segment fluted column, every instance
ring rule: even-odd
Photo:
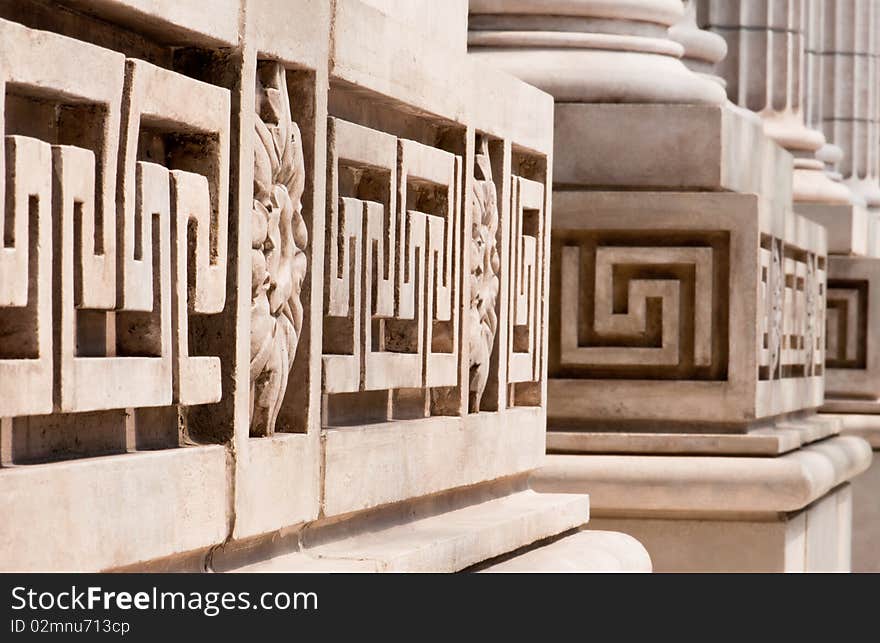
[[[679,0],[489,0],[472,0],[470,4],[469,49],[471,54],[506,70],[552,94],[558,102],[675,103],[722,104],[725,100],[723,89],[716,83],[691,71],[680,60],[685,48],[669,36],[668,29],[682,19],[685,10]]]
[[[727,82],[727,92],[731,101],[762,116],[766,133],[795,156],[794,202],[850,203],[852,197],[845,187],[832,181],[824,172],[824,163],[816,158],[816,154],[827,144],[823,132],[807,125],[805,118],[807,108],[805,104],[807,0],[701,0],[699,8],[699,24],[724,37],[728,45],[728,55],[718,66],[718,70]]]
[[[809,128],[824,131],[824,114],[826,106],[826,84],[833,82],[833,78],[827,77],[823,57],[823,52],[826,26],[825,21],[825,11],[827,0],[806,0],[805,35],[805,122]],[[839,184],[842,180],[842,176],[837,167],[843,157],[843,150],[833,142],[833,133],[825,132],[826,144],[816,152],[816,159],[823,164],[826,175],[833,181]],[[852,203],[864,205],[864,199],[858,194],[850,190],[849,196]]]
[[[821,46],[824,80],[822,125],[825,135],[842,149],[842,158],[839,164],[839,170],[845,183],[872,208],[880,208],[880,101],[878,97],[880,77],[880,4],[875,0],[825,0],[824,5],[824,32]]]

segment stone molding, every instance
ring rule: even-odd
[[[559,0],[552,2],[531,3],[520,0],[471,0],[468,45],[472,58],[497,66],[550,93],[561,103],[647,103],[724,104],[724,90],[715,82],[691,71],[680,60],[685,48],[668,34],[668,28],[680,21],[685,13],[679,0],[628,0],[622,3],[603,0]]]
[[[740,457],[585,455],[549,455],[545,466],[532,478],[532,487],[541,492],[580,489],[590,489],[591,511],[594,516],[636,516],[686,514],[691,517],[727,514],[761,514],[798,511],[867,469],[872,461],[871,447],[861,438],[845,436],[830,438],[778,457]]]

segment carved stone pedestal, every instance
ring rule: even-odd
[[[841,423],[816,416],[824,395],[825,303],[828,269],[828,235],[824,227],[794,211],[794,195],[829,194],[848,205],[848,190],[825,175],[823,164],[809,157],[825,143],[822,133],[805,127],[799,94],[784,93],[785,80],[802,71],[789,54],[803,40],[786,32],[779,48],[774,27],[764,39],[747,23],[733,53],[753,51],[788,64],[777,85],[725,77],[729,97],[758,97],[762,117],[716,98],[707,86],[725,86],[693,60],[721,60],[724,48],[699,49],[718,40],[693,34],[694,14],[684,14],[681,3],[648,0],[621,5],[583,0],[536,6],[525,17],[517,0],[471,0],[470,53],[479,60],[494,63],[550,91],[557,98],[551,256],[548,407],[548,464],[532,476],[533,489],[591,494],[592,528],[619,529],[643,541],[658,569],[666,571],[848,570],[851,519],[849,481],[868,466],[872,453],[863,439],[838,437]],[[662,57],[683,55],[700,74],[677,69],[675,74],[646,76]],[[617,88],[597,81],[584,61],[592,57],[616,72]],[[681,55],[659,46],[673,36],[683,45]],[[645,52],[647,38],[634,38],[638,27],[653,37],[651,57]],[[561,84],[558,69],[578,69]],[[645,61],[638,71],[630,62],[639,55]],[[675,25],[668,37],[654,28]]]
[[[568,190],[556,192],[552,253],[559,259],[551,266],[551,338],[548,424],[551,430],[576,426],[625,431],[716,433],[742,433],[767,420],[822,404],[823,307],[826,261],[824,229],[796,215],[779,216],[772,203],[755,194]]]
[[[874,256],[836,256],[831,258],[827,310],[828,346],[826,357],[827,378],[825,403],[821,409],[822,415],[840,422],[844,433],[865,438],[876,452],[880,447],[880,343],[876,323],[880,312],[880,259]],[[854,571],[880,571],[880,557],[877,553],[876,540],[880,535],[880,512],[878,508],[878,492],[880,488],[880,476],[876,459],[868,472],[853,483],[854,511],[853,566]]]
[[[705,455],[596,455],[580,454],[550,455],[546,466],[533,478],[533,488],[547,492],[591,488],[591,528],[620,530],[637,538],[650,551],[656,572],[708,572],[847,571],[850,567],[852,492],[847,481],[864,471],[870,459],[870,450],[863,440],[853,437],[837,437],[801,447],[784,454],[737,455],[729,449],[722,458],[712,445],[705,446]]]
[[[822,16],[810,24],[817,79],[811,92],[814,102],[818,102],[822,128],[827,138],[839,148],[836,166],[840,179],[854,194],[854,203],[866,203],[867,211],[854,204],[851,213],[824,209],[820,212],[797,208],[805,215],[823,222],[840,243],[830,243],[831,258],[829,263],[827,380],[825,404],[820,411],[841,420],[844,433],[865,437],[877,450],[880,445],[880,377],[877,321],[880,315],[876,290],[880,288],[880,236],[877,223],[880,204],[880,148],[877,143],[880,126],[880,102],[877,89],[880,18],[880,7],[877,3],[854,0],[839,0],[835,2],[813,2],[810,7]],[[876,544],[880,538],[880,472],[876,462],[866,475],[854,480],[853,569],[859,571],[879,571],[880,567]]]
[[[869,469],[852,482],[853,513],[852,567],[855,572],[880,572],[880,554],[878,554],[877,539],[880,534],[880,502],[878,502],[878,490],[880,490],[880,458],[877,454],[880,449],[880,402],[853,401],[851,405],[841,400],[828,401],[822,412],[841,421],[843,434],[862,437],[870,444],[874,452],[874,459]]]
[[[823,401],[824,302],[828,267],[825,228],[791,212],[777,194],[606,191],[556,190],[551,275],[551,330],[548,429],[549,463],[532,477],[533,488],[543,491],[590,491],[593,528],[621,530],[646,545],[658,571],[822,571],[850,569],[851,502],[848,481],[868,467],[871,451],[861,439],[837,437],[842,423],[810,412]],[[810,491],[793,496],[779,493],[778,485]],[[778,186],[784,179],[765,177],[765,185]]]

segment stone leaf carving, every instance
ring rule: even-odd
[[[250,395],[251,411],[250,432],[253,437],[274,434],[276,421],[281,407],[302,329],[303,311],[300,295],[307,267],[305,251],[308,240],[308,232],[303,219],[301,198],[304,190],[305,173],[301,134],[291,115],[284,68],[276,63],[260,63],[257,78],[254,159],[254,197],[252,215],[252,285]]]
[[[813,257],[808,257],[806,263],[807,269],[805,283],[805,299],[806,317],[804,323],[805,375],[810,376],[815,374],[814,368],[816,363],[816,345],[819,332],[818,325],[818,309],[820,297],[818,291],[818,281]]]
[[[498,213],[497,208],[496,188],[493,181],[487,141],[481,138],[478,143],[478,152],[475,156],[475,178],[471,197],[473,217],[471,245],[471,267],[470,271],[471,291],[469,335],[470,411],[478,413],[482,396],[488,380],[491,356],[498,324],[496,305],[500,286],[499,282],[500,260],[497,248]]]
[[[770,324],[769,330],[770,374],[776,373],[781,360],[781,356],[783,329],[783,315],[784,281],[782,259],[778,243],[774,239],[772,247],[769,295],[770,299],[768,303]]]

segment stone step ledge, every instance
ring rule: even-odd
[[[357,531],[358,521],[353,519],[352,531],[338,538],[322,542],[321,525],[306,529],[300,541],[303,545],[299,550],[231,570],[238,572],[455,572],[583,525],[589,519],[589,498],[585,495],[535,493],[531,490],[521,490],[505,496],[493,498],[430,516],[378,526],[368,521],[363,521],[361,530]]]
[[[633,537],[623,533],[587,529],[481,569],[479,573],[567,573],[600,572],[648,573],[652,571],[652,564],[650,556],[642,544]]]

